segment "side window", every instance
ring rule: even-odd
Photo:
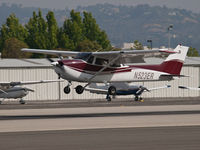
[[[87,62],[91,64],[93,63],[94,57],[95,56],[90,56],[90,57]]]
[[[107,59],[97,58],[96,57],[96,61],[95,64],[100,65],[107,65],[108,64],[108,60]]]

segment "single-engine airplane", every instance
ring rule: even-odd
[[[150,88],[146,88],[145,86],[139,85],[129,85],[128,83],[124,83],[124,82],[122,83],[111,83],[110,87],[111,86],[117,87],[116,88],[116,95],[134,95],[135,97],[135,101],[141,100],[139,101],[143,100],[141,96],[143,92],[150,92],[156,90],[168,88],[172,87],[169,85],[164,86],[160,87]],[[111,101],[111,98],[108,92],[107,86],[101,85],[97,85],[96,83],[92,83],[88,86],[90,87],[86,87],[85,90],[91,92],[89,93],[103,94],[107,95],[106,97],[107,101]]]
[[[109,86],[108,83],[122,82],[128,82],[153,81],[169,81],[181,76],[180,73],[189,47],[179,45],[173,50],[160,49],[156,50],[126,50],[118,51],[96,52],[83,52],[65,51],[49,50],[35,49],[31,49],[23,48],[22,51],[29,52],[46,54],[53,55],[57,55],[61,59],[55,62],[50,59],[55,71],[58,75],[60,79],[60,77],[68,81],[68,85],[64,89],[64,93],[69,94],[70,92],[70,86],[72,81],[83,82],[87,84],[84,86],[78,85],[75,89],[78,94],[82,94],[86,87],[92,83],[105,83],[105,86],[108,86],[108,95],[116,95],[116,86]],[[164,62],[158,65],[127,65],[126,58],[129,57],[133,60],[135,60],[138,62],[144,62],[143,57],[150,54],[159,52],[169,53],[169,55]],[[63,56],[74,57],[70,59],[63,59]]]
[[[13,82],[0,82],[0,98],[5,99],[20,99],[19,103],[21,104],[25,104],[25,102],[22,98],[26,96],[26,95],[30,92],[28,91],[33,92],[35,91],[29,88],[23,87],[20,86],[24,85],[37,84],[46,83],[57,82],[61,82],[64,80],[42,80],[40,81],[29,81]],[[0,105],[2,102],[3,101],[0,101]]]

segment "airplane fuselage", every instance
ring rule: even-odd
[[[13,99],[21,98],[25,97],[28,93],[28,92],[25,88],[19,87],[14,87],[10,88],[4,91],[7,93],[4,93],[0,91],[0,98],[7,98],[5,99],[15,98]]]
[[[94,77],[91,82],[99,83],[112,82],[125,82],[146,81],[157,81],[161,80],[160,75],[164,74],[168,75],[168,73],[157,71],[156,72],[156,68],[160,66],[156,65],[148,65],[143,66],[135,65],[131,65],[129,66],[113,67],[109,67],[104,70],[99,74]],[[95,74],[97,72],[103,68],[104,66],[90,64],[86,62],[83,60],[78,60],[74,59],[72,60],[68,59],[70,60],[62,60],[62,66],[58,65],[54,65],[55,72],[60,75],[60,77],[69,81],[88,82]]]

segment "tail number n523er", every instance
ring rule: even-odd
[[[153,80],[154,78],[154,73],[152,72],[135,72],[134,75],[134,79],[141,80]]]

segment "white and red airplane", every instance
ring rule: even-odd
[[[60,57],[60,60],[50,63],[53,65],[54,69],[58,76],[68,81],[68,85],[63,89],[66,94],[70,93],[70,86],[72,81],[83,82],[87,83],[84,87],[79,84],[75,89],[78,94],[82,94],[86,87],[92,83],[104,83],[108,88],[108,95],[116,95],[116,87],[108,83],[125,82],[152,81],[169,81],[181,76],[180,73],[189,47],[178,45],[175,49],[171,51],[166,49],[150,50],[127,50],[119,51],[97,52],[85,52],[63,51],[52,50],[30,49],[25,48],[21,50],[27,52],[48,54],[52,55],[56,55]],[[127,65],[126,61],[126,57],[130,57],[132,60],[136,59],[136,62],[140,62],[144,56],[153,53],[157,53],[162,52],[170,54],[162,64],[156,65]],[[72,58],[67,59],[63,59],[62,56],[67,56]]]

